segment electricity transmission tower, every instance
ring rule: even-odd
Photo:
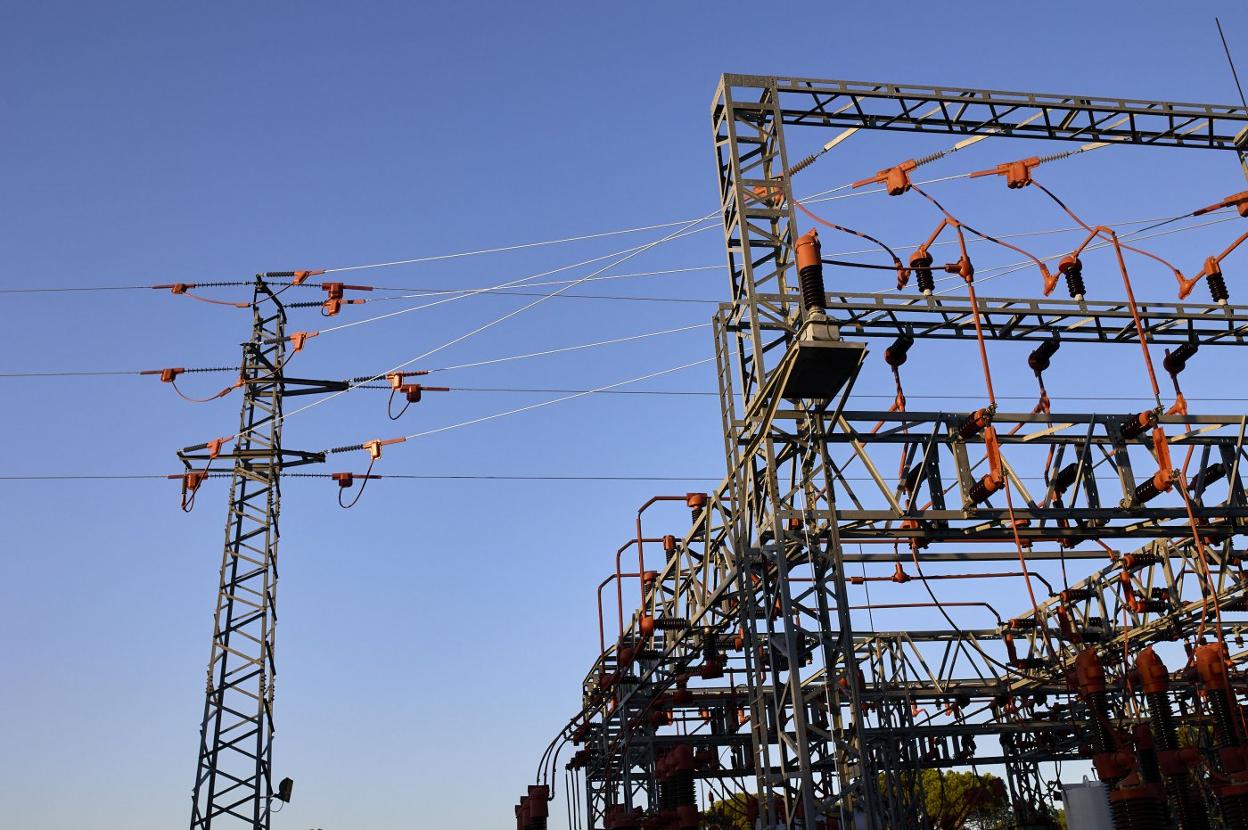
[[[180,454],[192,492],[217,463],[232,464],[225,533],[194,788],[190,829],[238,827],[269,828],[271,800],[290,797],[290,782],[275,789],[271,764],[275,687],[279,521],[282,471],[289,467],[324,461],[324,454],[288,450],[282,447],[283,401],[288,396],[345,389],[344,383],[287,378],[283,370],[287,356],[286,311],[268,279],[294,276],[286,273],[269,273],[256,276],[253,293],[251,337],[243,346],[240,380],[243,395],[238,432],[229,438],[185,448]]]

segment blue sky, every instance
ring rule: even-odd
[[[1236,98],[1212,20],[1219,13],[1243,68],[1248,69],[1248,14],[1240,3],[1032,4],[623,4],[92,4],[9,4],[0,30],[0,222],[4,240],[0,287],[100,286],[243,279],[256,271],[359,265],[692,219],[716,208],[708,106],[721,71],[1221,102]],[[341,512],[326,481],[291,482],[284,499],[275,772],[296,778],[296,799],[274,823],[283,828],[503,827],[547,740],[579,704],[579,684],[597,648],[593,587],[607,572],[637,506],[651,495],[707,488],[724,470],[714,397],[600,395],[411,442],[385,454],[381,473],[688,476],[689,482],[377,481],[353,512]],[[177,826],[188,812],[224,512],[224,483],[206,484],[194,514],[180,514],[172,482],[5,482],[0,707],[0,816],[12,828],[131,830]],[[238,398],[190,406],[152,378],[3,379],[3,474],[173,472],[176,448],[234,431]],[[248,333],[246,313],[144,290],[3,296],[0,372],[231,365]],[[1230,154],[1114,148],[1046,170],[1045,180],[1102,222],[1177,214],[1244,187]],[[556,299],[436,356],[432,368],[707,322],[714,303]],[[311,340],[299,371],[329,377],[371,374],[421,353],[532,299],[490,294]],[[710,356],[706,328],[634,343],[439,375],[449,386],[591,388]],[[357,392],[290,419],[286,445],[313,449],[432,428],[548,399],[551,393],[462,392],[428,399],[391,425],[376,393]],[[363,272],[350,279],[378,286],[446,288],[489,285],[652,241],[664,230],[560,246]],[[939,192],[990,231],[1010,232],[1067,225],[1037,194],[960,181]],[[803,193],[831,188],[950,142],[859,136],[804,174]],[[920,240],[936,221],[923,207],[872,196],[831,203],[825,215],[905,243]],[[575,293],[713,301],[727,296],[723,270],[604,282]],[[977,393],[977,366],[967,354],[912,357],[908,393]],[[715,229],[637,256],[617,273],[723,265],[722,235]],[[1138,366],[1128,354],[1093,371],[1049,379],[1053,395],[1139,394]],[[931,171],[946,176],[1031,154],[1031,146],[989,140]],[[1156,243],[1193,266],[1229,236],[1225,226]],[[710,391],[714,373],[702,365],[637,388]],[[1193,365],[1189,386],[1217,395],[1217,365]],[[1168,276],[1142,274],[1140,293],[1170,300]],[[864,394],[892,393],[879,365],[858,384]],[[343,322],[406,306],[400,301],[347,309]],[[684,510],[660,507],[654,522],[683,532]],[[1032,395],[1033,381],[1019,372],[998,393]],[[1000,282],[1000,293],[1037,294],[1021,274]],[[209,394],[223,383],[217,375],[187,381],[187,392]],[[814,133],[790,138],[797,149],[827,140]],[[321,327],[313,309],[293,327]],[[825,238],[825,252],[859,248]]]

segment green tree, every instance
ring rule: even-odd
[[[708,830],[752,830],[751,824],[747,817],[747,806],[752,797],[744,793],[734,793],[719,801],[715,801],[703,812],[702,827]]]
[[[923,769],[918,780],[920,805],[938,830],[1001,830],[1012,826],[1012,817],[1004,785],[1000,779],[990,774],[978,775],[968,772],[943,772],[932,769]],[[908,782],[890,785],[883,777],[880,782],[881,792],[887,796],[891,786],[901,788],[903,793],[908,793],[912,784]]]

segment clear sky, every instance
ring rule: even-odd
[[[1231,103],[1237,99],[1212,21],[1220,13],[1242,65],[1248,70],[1248,13],[1242,3],[681,3],[9,3],[0,19],[0,287],[124,285],[242,279],[257,271],[361,265],[692,219],[716,209],[708,104],[724,71]],[[718,411],[712,396],[598,395],[410,442],[385,453],[379,472],[416,474],[682,476],[679,482],[402,480],[374,482],[353,512],[340,511],[327,481],[290,481],[283,505],[275,774],[296,778],[295,800],[273,823],[284,829],[504,828],[547,740],[576,708],[597,641],[593,587],[607,572],[637,506],[651,495],[709,488],[724,471]],[[174,482],[0,482],[4,576],[0,594],[0,824],[17,830],[156,830],[187,822],[224,515],[225,483],[207,483],[192,515],[179,513]],[[175,471],[175,449],[235,431],[238,398],[188,405],[151,377],[2,379],[1,474],[155,474]],[[0,372],[121,370],[236,364],[247,313],[142,290],[0,296]],[[555,299],[429,359],[426,369],[704,323],[728,285],[720,234],[714,229],[642,254],[611,273],[696,268],[675,274],[585,284],[572,293],[689,301]],[[1230,154],[1114,148],[1055,167],[1045,178],[1104,222],[1174,215],[1244,187]],[[319,337],[299,359],[300,373],[336,377],[380,372],[524,304],[532,297],[486,295]],[[589,389],[710,357],[710,331],[702,328],[615,346],[438,375],[448,386]],[[290,419],[287,446],[313,449],[414,432],[557,397],[553,392],[461,392],[428,398],[392,425],[377,393],[360,391]],[[659,230],[559,246],[360,272],[349,279],[378,286],[437,288],[490,285],[657,240]],[[949,141],[858,137],[804,174],[803,193],[834,187]],[[961,181],[940,192],[999,233],[1068,225],[1039,199]],[[902,243],[919,241],[935,221],[877,195],[831,203],[825,213]],[[908,393],[976,393],[975,364],[915,355]],[[933,178],[1024,156],[1033,148],[1001,139],[932,168]],[[1141,391],[1105,366],[1049,383],[1054,395]],[[1194,266],[1228,235],[1226,227],[1157,243]],[[714,373],[705,365],[637,384],[638,390],[711,391]],[[417,304],[409,299],[347,309],[343,322]],[[183,384],[189,395],[215,392],[229,377],[202,375]],[[1219,367],[1206,363],[1189,382],[1216,395]],[[879,365],[859,385],[864,395],[892,392]],[[1147,296],[1173,298],[1166,275],[1140,277]],[[1017,274],[995,293],[1037,294],[1035,280]],[[688,516],[672,508],[654,521],[679,534]],[[1034,384],[1020,372],[1004,391],[1029,396]],[[323,327],[314,310],[294,319],[293,328]],[[326,471],[363,468],[359,458],[339,459]],[[792,141],[803,148],[827,139],[815,132]],[[242,300],[236,288],[204,293]]]

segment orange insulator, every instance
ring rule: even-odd
[[[903,333],[895,339],[893,343],[885,349],[884,356],[886,364],[895,369],[898,368],[906,362],[909,350],[914,344],[914,338],[908,334]]]
[[[655,621],[653,616],[646,614],[639,617],[638,628],[641,637],[648,638],[654,633],[655,627]]]
[[[1002,641],[1006,648],[1008,657],[1008,661],[1010,665],[1017,665],[1019,661],[1017,652],[1017,648],[1015,644],[1014,637],[1011,633],[1007,632],[1002,635]]]
[[[1106,676],[1098,654],[1094,648],[1090,648],[1078,653],[1075,662],[1075,669],[1076,681],[1081,695],[1091,695],[1106,691]]]
[[[957,426],[957,432],[960,438],[968,439],[981,432],[992,423],[993,413],[989,408],[982,408],[973,412]]]
[[[528,790],[529,808],[531,817],[535,819],[540,819],[548,817],[548,810],[549,788],[544,785],[529,785]]]
[[[694,510],[698,510],[706,506],[709,496],[705,493],[686,493],[686,503],[688,507]]]
[[[915,272],[918,287],[924,294],[929,294],[934,290],[935,284],[932,269],[933,259],[927,249],[926,245],[921,245],[911,256],[909,264],[911,270]]]
[[[662,543],[663,549],[666,553],[670,553],[676,550],[677,542],[675,535],[667,534],[662,539]]]
[[[796,262],[799,273],[805,269],[812,266],[821,267],[821,244],[818,237],[818,230],[813,228],[798,238],[795,246]]]
[[[1156,412],[1152,410],[1146,410],[1135,415],[1118,425],[1125,440],[1132,440],[1142,435],[1156,425]]]
[[[821,256],[821,247],[816,229],[812,229],[798,239],[795,248],[799,281],[803,308],[812,311],[823,311],[826,307],[826,293],[823,276],[823,268]]]
[[[1059,261],[1058,270],[1059,274],[1065,278],[1067,285],[1068,291],[1072,299],[1078,300],[1083,298],[1086,292],[1086,286],[1083,276],[1083,265],[1078,256],[1072,253],[1064,257]],[[1051,286],[1046,282],[1046,293],[1051,290]]]
[[[1218,643],[1209,643],[1196,647],[1194,655],[1196,670],[1201,682],[1208,690],[1227,690],[1230,686],[1228,671],[1223,646]]]
[[[1137,657],[1136,665],[1137,671],[1140,677],[1144,693],[1149,694],[1164,692],[1168,689],[1169,679],[1169,673],[1161,659],[1156,655],[1153,648],[1150,646],[1143,649]]]

